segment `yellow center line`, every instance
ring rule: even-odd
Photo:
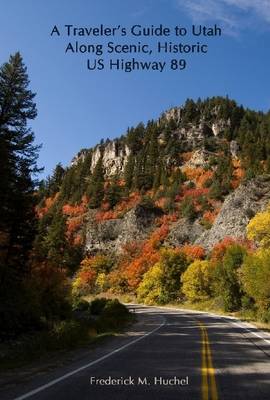
[[[202,378],[202,400],[218,400],[218,396],[216,383],[215,376],[215,371],[213,365],[210,345],[207,330],[203,323],[199,322],[200,327],[201,331],[202,341],[202,364],[201,368]]]

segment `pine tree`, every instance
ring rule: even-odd
[[[28,89],[29,83],[27,71],[20,54],[16,54],[10,57],[9,61],[1,66],[0,71],[0,183],[0,234],[1,238],[0,251],[0,321],[8,331],[17,330],[29,320],[22,308],[23,300],[23,294],[22,285],[29,272],[28,267],[29,256],[35,232],[34,198],[33,194],[35,186],[32,176],[39,171],[36,164],[38,152],[38,146],[34,146],[34,134],[27,126],[28,120],[32,120],[37,116],[36,106],[33,100],[36,95]]]
[[[90,195],[91,199],[90,200],[90,207],[93,208],[97,208],[100,206],[104,196],[104,174],[102,156],[101,156],[98,161],[94,169],[91,182]]]
[[[126,163],[124,172],[125,186],[129,189],[133,188],[132,187],[133,182],[133,178],[135,163],[135,157],[132,155],[134,154],[130,154],[127,159],[127,163]]]
[[[61,163],[58,163],[55,168],[53,172],[53,174],[50,180],[48,191],[49,191],[49,196],[51,196],[58,192],[60,189],[63,179],[65,173],[65,169],[62,167]]]

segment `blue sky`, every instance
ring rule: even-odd
[[[4,63],[13,52],[20,51],[28,68],[32,88],[37,94],[38,118],[32,123],[36,136],[37,143],[44,143],[40,155],[40,165],[45,167],[45,175],[51,172],[58,161],[67,165],[75,154],[82,148],[94,146],[102,138],[113,138],[125,133],[127,127],[159,116],[161,112],[172,106],[181,105],[187,97],[192,98],[220,95],[227,95],[248,107],[265,111],[270,109],[270,82],[269,78],[270,62],[270,0],[75,0],[6,0],[1,3],[0,28],[0,63]],[[210,48],[206,56],[188,58],[190,68],[181,72],[141,72],[127,73],[116,71],[88,72],[84,65],[85,56],[65,55],[64,48],[67,38],[50,37],[50,31],[55,24],[62,27],[66,24],[72,24],[78,26],[97,26],[102,23],[108,25],[161,24],[172,27],[176,25],[189,26],[193,23],[207,25],[218,24],[222,26],[224,34],[221,38],[207,38]]]

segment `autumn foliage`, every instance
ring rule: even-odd
[[[45,203],[43,207],[38,207],[36,208],[36,212],[38,216],[38,218],[42,218],[45,214],[47,214],[50,209],[55,203],[57,200],[59,196],[59,193],[56,193],[54,196],[46,198],[45,201]]]
[[[204,248],[198,245],[189,245],[187,244],[182,247],[181,248],[181,252],[185,254],[187,257],[187,258],[192,260],[193,261],[197,259],[201,259],[205,258],[205,252]]]
[[[120,257],[117,270],[120,277],[116,276],[117,272],[113,272],[110,276],[110,280],[117,286],[121,288],[128,287],[132,292],[136,289],[141,281],[144,273],[154,264],[159,261],[160,257],[159,249],[169,232],[169,228],[167,224],[163,224],[155,230],[147,241],[140,243],[130,243],[124,246],[121,258]]]

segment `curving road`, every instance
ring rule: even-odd
[[[218,317],[210,314],[153,307],[130,306],[138,315],[138,322],[125,334],[112,339],[99,348],[83,355],[80,359],[51,372],[3,390],[0,394],[2,400],[16,399],[51,400],[125,400],[138,400],[142,399],[157,400],[197,400],[270,400],[270,336],[234,319]]]

